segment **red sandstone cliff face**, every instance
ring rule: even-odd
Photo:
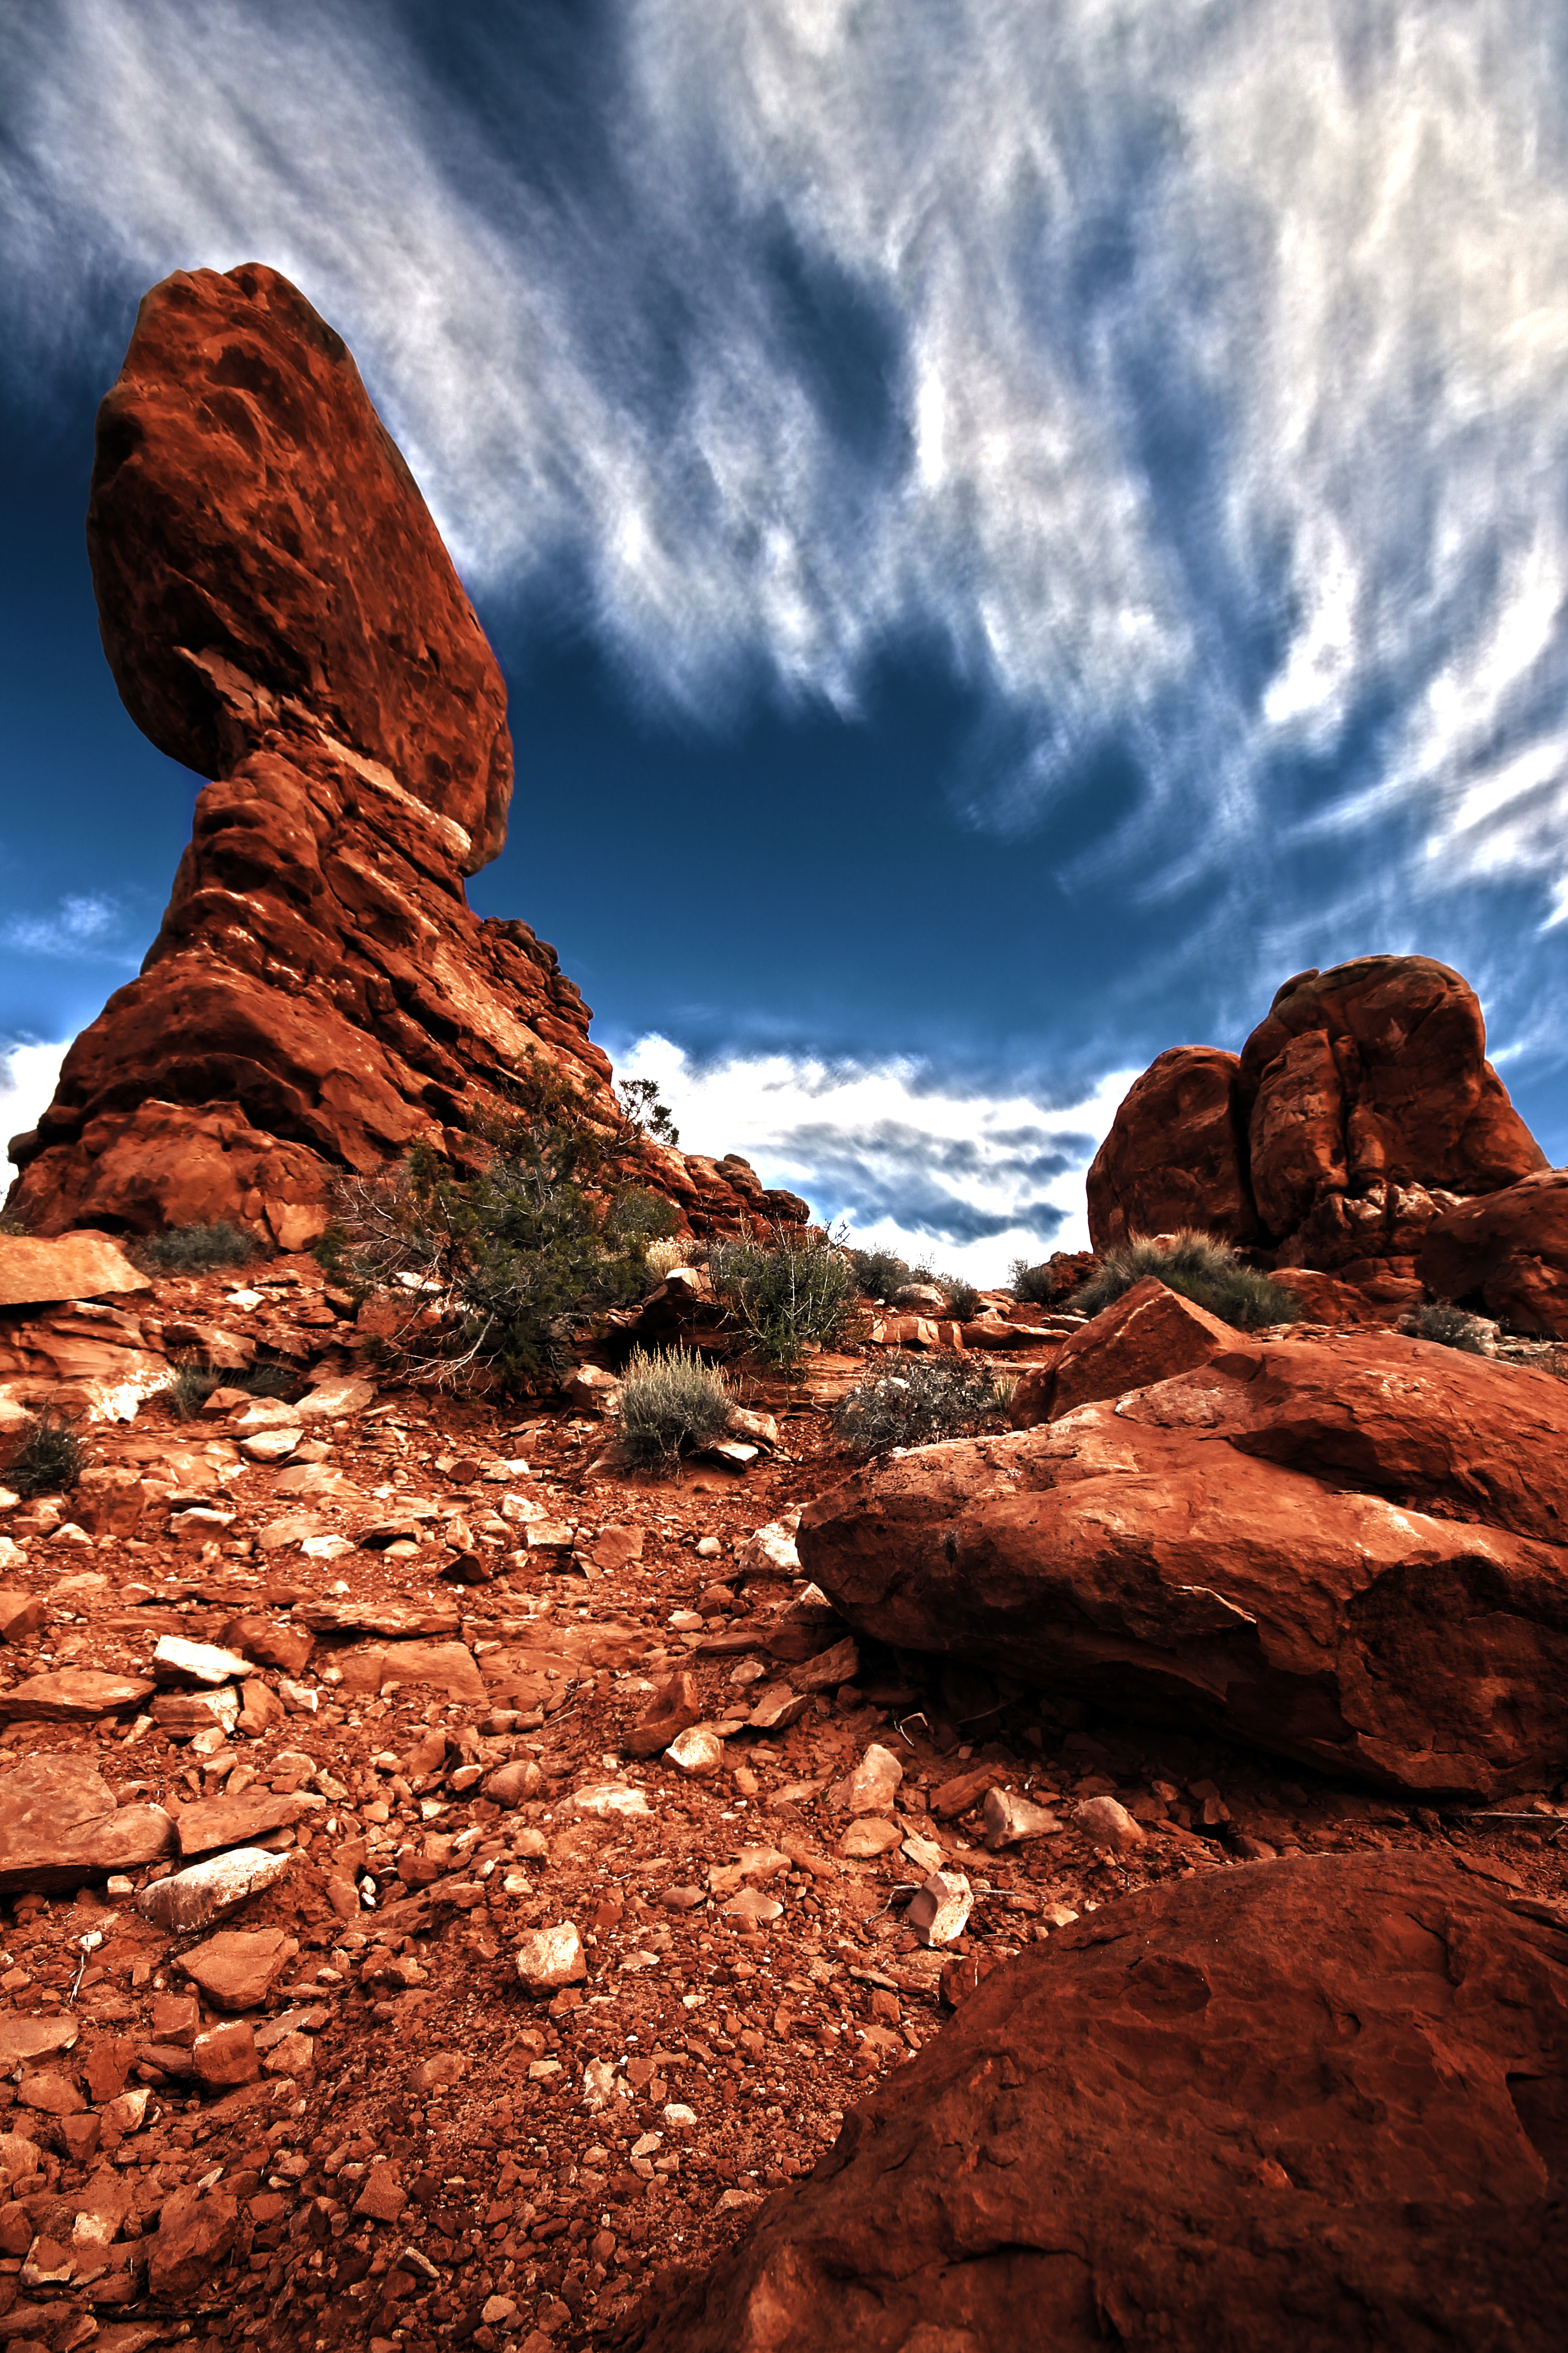
[[[1279,1265],[1316,1267],[1365,1278],[1391,1266],[1412,1279],[1426,1229],[1468,1198],[1495,1194],[1545,1168],[1546,1161],[1485,1056],[1485,1024],[1474,993],[1458,972],[1425,957],[1370,956],[1286,981],[1238,1059],[1208,1048],[1179,1048],[1162,1055],[1128,1094],[1089,1175],[1089,1229],[1097,1250],[1184,1223],[1270,1250]]]
[[[607,1057],[588,1039],[589,1008],[526,923],[477,918],[462,881],[503,845],[513,771],[502,677],[410,472],[371,405],[347,348],[292,285],[263,266],[174,275],[144,298],[121,375],[100,408],[88,531],[104,644],[126,708],[159,746],[209,776],[162,927],[142,971],[73,1046],[39,1129],[12,1147],[22,1172],[10,1203],[41,1234],[83,1225],[130,1232],[228,1217],[295,1249],[321,1230],[331,1176],[382,1166],[422,1138],[462,1160],[469,1130],[531,1054],[571,1077],[607,1124],[619,1124]],[[805,1215],[795,1196],[765,1193],[744,1162],[689,1157],[648,1145],[637,1173],[704,1225],[732,1225],[742,1213]]]

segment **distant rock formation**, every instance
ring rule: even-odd
[[[470,1131],[531,1054],[572,1079],[607,1126],[620,1123],[607,1057],[588,1039],[589,1012],[551,949],[524,923],[479,919],[467,904],[462,881],[504,844],[513,765],[501,674],[409,470],[372,406],[348,349],[292,284],[262,265],[174,275],[144,298],[121,374],[100,407],[87,533],[105,648],[126,708],[155,744],[214,781],[203,791],[163,925],[142,970],[72,1046],[40,1126],[11,1146],[22,1172],[8,1205],[44,1235],[83,1225],[127,1233],[229,1217],[292,1249],[321,1231],[333,1174],[384,1166],[422,1138],[460,1161],[471,1156]],[[629,1169],[703,1226],[731,1227],[744,1214],[805,1216],[795,1195],[765,1192],[744,1162],[683,1155],[645,1141]]]
[[[1207,1047],[1175,1048],[1160,1056],[1123,1101],[1088,1178],[1090,1238],[1101,1251],[1135,1236],[1193,1225],[1268,1253],[1278,1265],[1319,1268],[1355,1281],[1415,1281],[1426,1231],[1475,1197],[1500,1194],[1548,1166],[1485,1056],[1485,1025],[1476,996],[1458,972],[1426,957],[1369,956],[1287,980],[1239,1057]]]

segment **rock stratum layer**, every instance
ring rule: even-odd
[[[156,744],[208,776],[162,927],[141,971],[73,1045],[40,1127],[12,1145],[22,1173],[10,1205],[41,1234],[83,1225],[129,1233],[229,1217],[292,1249],[321,1232],[332,1176],[384,1166],[421,1138],[462,1161],[472,1128],[532,1055],[571,1078],[606,1125],[620,1125],[607,1057],[588,1038],[590,1013],[551,948],[524,923],[477,917],[462,882],[503,846],[513,770],[502,677],[410,471],[372,406],[346,346],[292,285],[265,266],[174,275],[144,298],[121,374],[100,407],[88,532],[104,645],[126,708]],[[702,1224],[732,1224],[742,1213],[805,1215],[792,1195],[766,1195],[743,1161],[690,1158],[643,1141],[637,1172]]]
[[[1193,1226],[1269,1254],[1278,1265],[1316,1268],[1370,1282],[1391,1275],[1414,1282],[1426,1236],[1478,1197],[1496,1196],[1538,1176],[1548,1165],[1487,1059],[1480,1004],[1459,973],[1425,957],[1370,956],[1288,980],[1238,1057],[1209,1047],[1179,1047],[1161,1055],[1129,1092],[1089,1174],[1090,1236],[1101,1251],[1136,1236]]]
[[[1549,1907],[1514,1901],[1449,1863],[1328,1856],[1266,1864],[1127,1897],[989,1976],[950,2028],[853,2115],[806,2184],[771,2201],[744,2239],[679,2302],[632,2334],[642,2353],[807,2353],[854,2343],[867,2353],[1065,2353],[1105,2345],[1180,2348],[1546,2348],[1559,2343],[1568,2260],[1562,2189],[1568,2155],[1568,1926]]]
[[[1012,1436],[932,1446],[861,1473],[806,1509],[798,1541],[803,1566],[858,1631],[908,1651],[948,1655],[1111,1706],[1204,1725],[1263,1749],[1407,1792],[1496,1794],[1568,1769],[1568,1488],[1558,1470],[1568,1434],[1568,1396],[1557,1380],[1393,1334],[1353,1330],[1300,1342],[1206,1341],[1207,1361]]]

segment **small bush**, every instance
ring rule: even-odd
[[[902,1259],[889,1250],[854,1250],[849,1252],[849,1261],[862,1293],[876,1301],[886,1301],[912,1280],[911,1270]]]
[[[1047,1261],[1032,1266],[1021,1257],[1011,1262],[1010,1284],[1015,1299],[1020,1303],[1049,1305],[1058,1298],[1060,1287],[1057,1271]]]
[[[951,1276],[938,1276],[937,1282],[945,1297],[949,1315],[962,1323],[971,1321],[978,1312],[980,1302],[979,1293],[975,1286],[962,1278]]]
[[[146,1271],[177,1274],[197,1274],[246,1264],[264,1254],[263,1246],[253,1235],[227,1220],[169,1229],[135,1244],[132,1254]]]
[[[72,1423],[47,1408],[36,1419],[4,1477],[15,1492],[25,1496],[67,1492],[78,1485],[84,1461],[82,1443]]]
[[[850,1257],[819,1229],[780,1226],[770,1228],[765,1237],[710,1242],[706,1256],[714,1292],[759,1356],[783,1373],[793,1373],[808,1346],[826,1346],[842,1336],[858,1296],[858,1277]]]
[[[426,1145],[416,1145],[399,1168],[382,1176],[343,1178],[334,1190],[335,1222],[316,1250],[322,1267],[362,1296],[407,1287],[400,1279],[413,1276],[418,1288],[404,1329],[380,1347],[381,1362],[408,1377],[458,1383],[478,1376],[507,1395],[527,1388],[573,1361],[573,1330],[595,1311],[641,1301],[650,1287],[647,1251],[639,1235],[628,1240],[612,1227],[617,1203],[606,1208],[595,1194],[606,1180],[606,1145],[591,1109],[575,1087],[536,1061],[511,1077],[515,1111],[481,1131],[490,1156],[476,1174],[458,1174]]]
[[[960,1359],[899,1359],[896,1368],[882,1368],[844,1397],[835,1415],[835,1431],[850,1451],[864,1457],[882,1456],[895,1448],[910,1449],[971,1433],[1003,1409],[997,1385],[991,1376]]]
[[[649,1353],[635,1351],[622,1377],[620,1398],[622,1446],[627,1457],[637,1466],[649,1468],[676,1461],[683,1449],[696,1450],[711,1443],[727,1430],[732,1401],[723,1376],[694,1352],[678,1348]]]
[[[1090,1317],[1101,1312],[1140,1281],[1151,1275],[1237,1328],[1251,1329],[1300,1321],[1302,1308],[1293,1294],[1267,1275],[1244,1266],[1227,1244],[1193,1231],[1173,1235],[1169,1246],[1141,1239],[1106,1253],[1097,1272],[1072,1297],[1072,1306]]]
[[[1489,1354],[1488,1327],[1479,1319],[1448,1301],[1425,1303],[1402,1320],[1401,1327],[1407,1335],[1464,1352],[1482,1356]]]

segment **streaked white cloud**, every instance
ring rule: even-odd
[[[115,902],[100,893],[65,894],[53,913],[14,915],[0,925],[0,946],[21,955],[75,960],[87,959],[135,963],[115,944],[122,929],[121,912]]]
[[[1243,894],[1290,830],[1278,779],[1294,761],[1347,762],[1354,786],[1331,820],[1342,837],[1415,814],[1405,894],[1521,877],[1568,893],[1568,30],[1557,0],[946,0],[921,8],[815,0],[626,0],[601,47],[597,167],[473,132],[413,56],[388,9],[216,0],[42,0],[0,32],[1,181],[12,348],[23,365],[79,346],[99,289],[258,255],[289,271],[347,333],[471,575],[542,594],[579,580],[594,628],[649,693],[710,715],[746,681],[852,709],[869,659],[900,636],[936,642],[1005,715],[958,790],[973,823],[1031,828],[1100,745],[1117,743],[1142,771],[1143,797],[1100,861],[1146,891],[1195,881]]]
[[[35,1127],[52,1098],[61,1063],[70,1040],[58,1043],[18,1043],[0,1050],[0,1145]],[[0,1190],[13,1171],[0,1172]]]
[[[1114,1072],[1081,1103],[1047,1105],[1022,1092],[1011,1096],[971,1094],[934,1082],[914,1060],[839,1068],[780,1053],[735,1058],[701,1067],[663,1037],[649,1034],[616,1057],[617,1076],[652,1078],[676,1117],[683,1149],[740,1155],[751,1161],[764,1183],[803,1194],[824,1220],[844,1219],[851,1240],[867,1246],[883,1245],[981,1282],[1004,1282],[1015,1256],[1037,1261],[1053,1250],[1088,1247],[1083,1175],[1135,1072]]]

